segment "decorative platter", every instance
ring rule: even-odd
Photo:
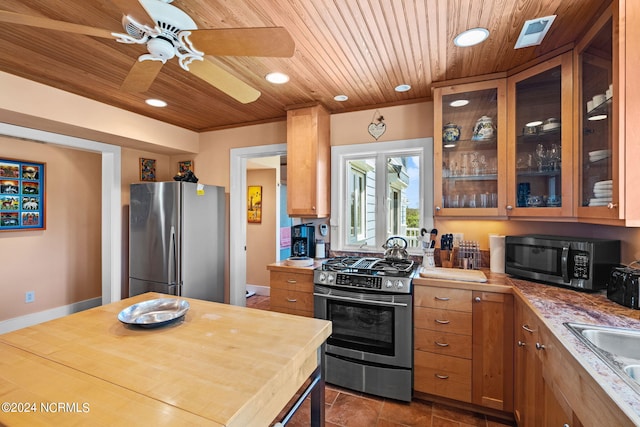
[[[134,304],[121,311],[118,315],[118,320],[126,324],[149,328],[162,326],[181,319],[190,308],[189,303],[185,300],[177,298],[159,298]]]

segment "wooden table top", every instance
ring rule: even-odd
[[[318,365],[317,350],[331,333],[331,325],[328,321],[190,299],[190,308],[183,321],[163,327],[148,329],[128,326],[117,320],[117,314],[131,304],[168,295],[148,293],[5,334],[0,336],[0,352],[9,356],[0,361],[0,396],[3,402],[13,402],[20,398],[25,402],[87,402],[90,411],[64,415],[80,424],[102,425],[137,424],[130,419],[143,419],[145,424],[156,425],[202,424],[202,418],[212,425],[230,426],[269,425]],[[36,419],[62,426],[60,414],[43,414],[30,418],[24,414],[0,411],[0,424],[20,424],[21,420],[37,426]]]

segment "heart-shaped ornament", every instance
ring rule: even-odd
[[[370,123],[368,127],[368,130],[369,134],[373,136],[376,140],[385,133],[386,129],[386,126],[384,122],[381,121],[377,123]]]

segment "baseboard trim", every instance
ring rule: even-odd
[[[266,296],[270,296],[270,287],[266,286],[247,284],[246,286],[246,290],[255,292],[256,295]]]
[[[58,307],[5,320],[0,322],[0,334],[9,332],[26,327],[31,326],[61,317],[77,312],[83,311],[87,309],[99,306],[102,304],[102,297],[97,297]]]

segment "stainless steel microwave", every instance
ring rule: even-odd
[[[505,272],[511,275],[555,285],[568,287],[591,291],[605,289],[612,269],[620,264],[620,240],[543,235],[521,235],[519,236],[505,236]]]

